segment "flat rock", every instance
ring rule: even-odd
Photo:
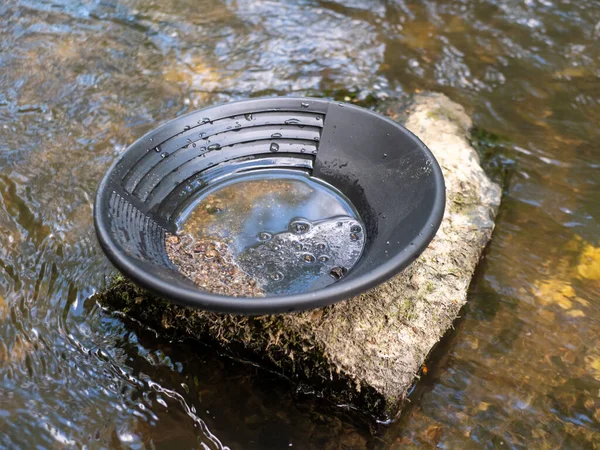
[[[349,405],[383,420],[397,418],[429,352],[450,327],[467,299],[467,290],[483,250],[491,236],[501,196],[500,187],[488,178],[481,167],[477,153],[469,143],[468,136],[472,123],[462,107],[440,94],[420,94],[407,104],[387,102],[383,112],[406,126],[431,149],[443,170],[447,191],[447,203],[444,218],[438,233],[426,250],[413,264],[395,278],[360,296],[320,309],[285,315],[250,317],[217,314],[178,306],[157,298],[119,276],[97,298],[104,306],[124,312],[166,336],[194,338],[218,347],[222,351],[274,370],[337,404]]]

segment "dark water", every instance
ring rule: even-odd
[[[197,239],[214,237],[226,241],[232,252],[232,257],[246,273],[250,275],[267,294],[281,295],[305,292],[322,288],[335,282],[348,272],[360,258],[365,242],[365,234],[357,212],[341,192],[329,185],[298,171],[268,170],[249,175],[242,175],[203,192],[181,216],[181,232]]]
[[[592,448],[600,446],[600,184],[598,174],[600,167],[600,6],[596,0],[363,1],[65,0],[13,0],[0,3],[0,446],[11,448],[115,447],[130,448],[188,447],[275,448],[399,448]],[[442,91],[465,106],[479,126],[502,136],[498,140],[484,136],[493,167],[502,167],[507,186],[495,236],[471,289],[469,307],[413,397],[412,407],[400,422],[371,432],[343,414],[324,413],[309,395],[294,399],[285,381],[218,356],[193,344],[166,342],[141,325],[104,311],[87,298],[102,285],[110,269],[96,246],[90,221],[95,186],[111,162],[132,141],[165,120],[215,102],[271,94],[389,97],[426,89]]]

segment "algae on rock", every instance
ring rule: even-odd
[[[443,221],[436,236],[420,257],[399,275],[362,295],[324,308],[291,314],[250,317],[218,314],[179,306],[158,298],[134,285],[122,277],[117,277],[97,298],[100,303],[129,315],[169,337],[187,337],[201,340],[239,358],[249,360],[276,371],[297,383],[307,384],[335,403],[350,405],[382,419],[395,419],[401,411],[406,397],[430,351],[452,324],[466,300],[467,289],[482,252],[491,236],[501,194],[500,187],[487,177],[480,165],[478,155],[467,140],[472,124],[462,107],[440,94],[423,94],[415,97],[410,103],[386,102],[382,112],[404,124],[431,149],[443,170],[447,192],[447,203]]]

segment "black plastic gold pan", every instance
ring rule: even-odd
[[[264,98],[219,105],[191,113],[164,124],[132,144],[114,163],[100,184],[95,203],[94,217],[97,234],[103,250],[117,268],[138,284],[173,302],[213,311],[247,314],[281,313],[319,307],[349,298],[381,283],[403,270],[423,251],[435,234],[441,222],[445,204],[445,188],[442,173],[432,153],[417,137],[400,125],[376,113],[348,104],[309,98]],[[367,241],[361,258],[353,269],[337,282],[322,289],[300,294],[259,298],[238,298],[216,295],[201,290],[180,274],[166,256],[165,234],[176,231],[177,215],[211,184],[240,174],[276,168],[302,171],[335,187],[345,194],[356,208],[366,228]]]

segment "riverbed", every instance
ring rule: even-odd
[[[0,445],[9,448],[168,448],[422,448],[600,448],[600,240],[600,7],[595,0],[366,1],[286,0],[279,2],[248,0],[14,0],[0,4],[0,399]],[[490,173],[504,184],[504,197],[493,238],[470,289],[469,301],[454,329],[436,350],[402,420],[390,425],[367,424],[341,408],[333,411],[306,391],[293,392],[285,379],[226,357],[192,342],[168,342],[140,323],[103,309],[91,298],[114,272],[96,244],[91,215],[95,189],[110,164],[135,139],[166,120],[215,103],[268,95],[318,96],[369,104],[426,90],[442,92],[465,107],[479,129],[474,138]]]

